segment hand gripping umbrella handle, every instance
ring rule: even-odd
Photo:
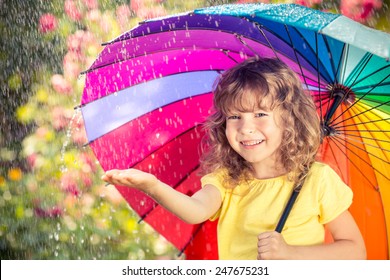
[[[276,227],[275,231],[281,233],[282,231],[288,216],[293,206],[300,191],[295,189],[294,189],[288,201],[286,206],[278,223]]]

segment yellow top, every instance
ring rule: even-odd
[[[219,258],[227,260],[238,259],[248,260],[257,258],[257,236],[262,232],[275,230],[277,224],[293,189],[293,184],[284,176],[264,180],[256,179],[242,183],[232,189],[224,188],[223,183],[227,171],[220,171],[205,175],[201,180],[203,185],[210,184],[219,189],[222,197],[222,205],[218,212],[210,220],[218,219],[218,242]],[[348,209],[352,202],[352,191],[328,165],[316,162],[312,165],[301,191],[288,217],[282,234],[286,242],[291,245],[310,245],[323,243],[325,233],[323,225],[333,220],[344,211]]]

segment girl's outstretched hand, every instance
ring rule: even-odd
[[[258,235],[258,251],[257,260],[276,260],[289,259],[290,249],[291,251],[292,247],[286,243],[282,235],[275,231],[265,232]]]
[[[159,182],[157,178],[153,175],[149,173],[134,169],[120,170],[114,169],[106,172],[101,178],[105,181],[111,184],[124,186],[131,187],[141,190],[148,193],[150,189]]]

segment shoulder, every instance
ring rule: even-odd
[[[311,167],[309,171],[309,175],[314,177],[318,177],[320,179],[325,178],[323,179],[338,180],[342,181],[340,177],[333,168],[328,165],[328,164],[320,162],[314,162]]]
[[[352,196],[352,191],[335,170],[327,164],[319,162],[315,162],[312,166],[309,172],[307,180],[311,187],[315,189],[322,195],[328,195],[331,193],[335,193],[339,195],[343,194],[347,196]]]
[[[226,169],[218,169],[213,172],[207,174],[202,177],[201,180],[202,186],[204,186],[208,184],[214,185],[214,186],[218,187],[222,186],[224,181],[227,179],[228,173]]]

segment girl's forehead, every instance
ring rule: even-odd
[[[272,105],[273,101],[271,97],[265,95],[260,92],[247,91],[243,91],[241,94],[235,95],[225,100],[226,101],[224,105],[224,111],[230,112],[231,111],[250,112],[258,110],[263,110],[270,111],[273,106]]]

